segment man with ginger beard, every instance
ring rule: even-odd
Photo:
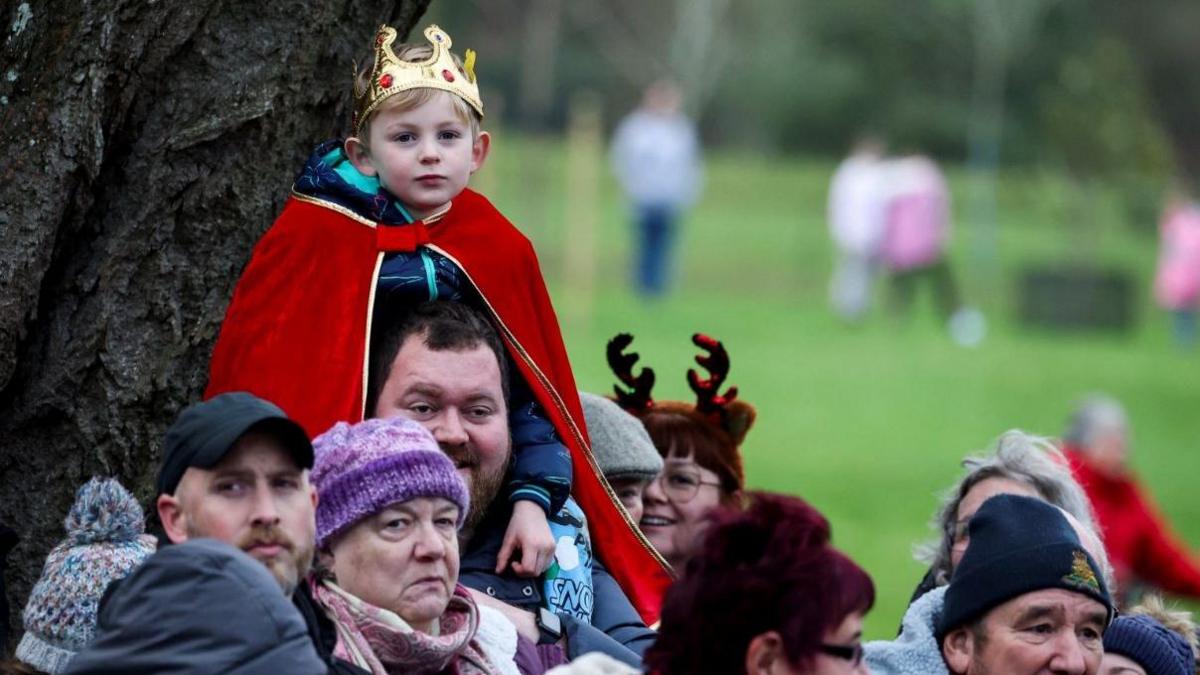
[[[638,667],[641,653],[654,641],[655,633],[646,627],[618,585],[597,560],[592,563],[592,609],[590,623],[564,613],[549,613],[543,601],[544,575],[522,578],[508,569],[495,569],[511,506],[500,494],[513,456],[508,410],[508,362],[500,338],[485,315],[460,302],[438,301],[419,306],[406,315],[377,326],[371,347],[367,410],[372,417],[403,416],[421,423],[430,431],[445,454],[452,459],[470,492],[470,509],[460,535],[462,552],[459,582],[471,590],[477,601],[502,611],[525,637],[543,645],[555,643],[564,646],[568,660],[596,650]]]

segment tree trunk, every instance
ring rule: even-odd
[[[376,26],[386,21],[407,33],[431,0],[285,0],[281,2],[101,0],[12,1],[0,13],[0,129],[0,233],[0,519],[23,536],[7,571],[15,622],[49,548],[62,537],[62,520],[78,486],[91,474],[117,475],[152,512],[152,488],[164,432],[180,408],[197,399],[206,381],[209,354],[233,287],[255,243],[279,212],[302,161],[318,142],[337,135],[348,119],[351,61],[365,56]]]

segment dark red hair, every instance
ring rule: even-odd
[[[849,558],[829,545],[830,531],[827,519],[800,498],[755,492],[745,510],[716,509],[702,549],[688,561],[682,576],[668,591],[663,604],[658,639],[644,657],[650,671],[659,675],[678,675],[704,672],[743,673],[747,648],[754,637],[772,630],[780,634],[789,663],[798,668],[809,666],[828,632],[835,629],[852,613],[869,611],[874,601],[874,587],[869,575]]]

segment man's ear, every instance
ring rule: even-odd
[[[490,151],[490,134],[485,131],[480,131],[477,136],[473,144],[472,151],[472,157],[471,172],[473,173],[479,170],[483,165]]]
[[[783,640],[777,631],[768,631],[754,637],[748,645],[745,660],[745,672],[749,675],[768,675],[779,672],[785,672],[782,667],[787,665],[786,655],[783,649]]]
[[[950,672],[959,675],[967,673],[968,668],[973,659],[975,646],[974,639],[968,627],[960,627],[947,634],[943,640],[942,648],[944,659]]]
[[[155,502],[160,521],[168,538],[174,543],[181,543],[187,540],[187,524],[186,515],[177,496],[168,494],[160,494]]]
[[[377,172],[371,159],[369,151],[366,146],[360,138],[352,136],[346,139],[344,145],[344,150],[352,165],[361,173],[366,176],[376,176]]]

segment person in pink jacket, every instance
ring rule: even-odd
[[[950,194],[944,177],[934,160],[921,155],[912,155],[889,161],[886,167],[888,194],[884,212],[886,220],[879,254],[890,276],[892,310],[901,316],[909,311],[916,285],[926,278],[932,287],[938,307],[946,321],[951,337],[960,344],[971,346],[982,340],[985,329],[982,313],[963,304],[956,281],[946,256],[950,227]]]
[[[1161,306],[1174,314],[1173,332],[1179,346],[1190,348],[1196,343],[1196,315],[1200,302],[1200,202],[1176,197],[1171,200],[1164,212],[1160,225],[1161,245],[1154,287],[1156,299]]]

